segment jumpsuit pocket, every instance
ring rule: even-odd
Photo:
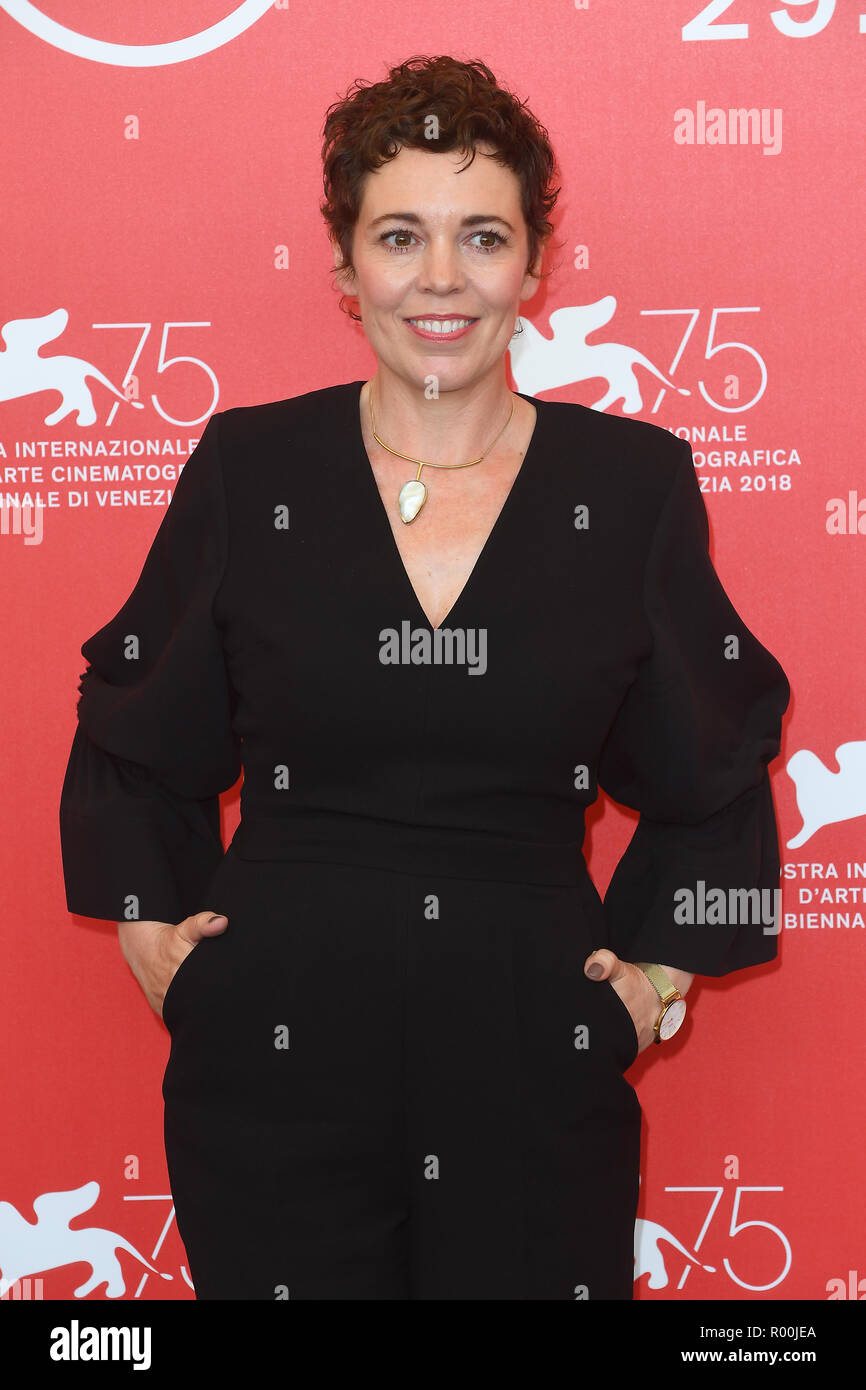
[[[170,1031],[177,1001],[182,996],[190,978],[193,958],[220,937],[206,937],[200,939],[181,961],[170,980],[162,1004],[162,1019]],[[231,911],[225,896],[225,875],[231,866],[230,849],[224,853],[217,866],[202,897],[202,910],[207,909],[215,913],[221,913],[229,918],[229,931],[231,927]]]
[[[182,987],[188,974],[192,958],[199,952],[206,939],[203,939],[196,943],[182,960],[170,980],[162,1004],[162,1020],[170,1030],[169,1004],[173,1013],[177,990]]]
[[[607,941],[607,932],[602,901],[588,874],[579,875],[576,890],[582,910],[585,933],[581,943],[582,955],[580,969],[583,975],[583,962],[595,946],[605,946]],[[616,1021],[614,1027],[619,1030],[615,1035],[618,1040],[616,1047],[617,1062],[624,1072],[634,1063],[639,1051],[639,1041],[637,1031],[629,1010],[609,980],[592,982],[588,981],[591,990],[596,991],[603,985],[605,994],[610,997],[610,1013]]]
[[[613,1008],[620,1021],[620,1029],[624,1050],[621,1055],[623,1070],[627,1070],[635,1061],[639,1051],[639,1040],[636,1027],[630,1011],[610,981],[606,979],[604,983],[607,993],[611,998]]]

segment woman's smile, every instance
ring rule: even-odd
[[[427,339],[448,340],[455,340],[466,335],[477,322],[477,318],[456,317],[446,318],[435,316],[429,316],[422,318],[408,318],[404,320],[413,332],[419,336]]]

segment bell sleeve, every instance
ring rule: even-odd
[[[133,591],[114,618],[84,642],[80,652],[88,664],[80,679],[76,726],[61,792],[59,815],[62,863],[68,911],[106,920],[155,920],[176,923],[208,906],[203,895],[224,853],[219,826],[219,794],[233,785],[241,771],[240,741],[232,726],[235,697],[228,677],[214,603],[227,561],[228,529],[219,446],[219,416],[213,415],[184,466]]]
[[[615,800],[641,813],[632,838],[614,871],[603,903],[610,949],[627,961],[644,960],[716,977],[775,957],[779,923],[773,924],[780,877],[779,843],[768,766],[780,751],[781,720],[790,699],[789,681],[779,663],[748,629],[728,598],[709,557],[709,524],[687,440],[650,544],[645,572],[644,601],[651,642],[607,734],[598,763],[598,782]]]

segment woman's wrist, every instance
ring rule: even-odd
[[[659,962],[661,968],[667,974],[682,996],[685,996],[694,979],[694,973],[688,972]]]

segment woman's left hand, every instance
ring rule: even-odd
[[[585,962],[585,973],[588,978],[599,981],[608,980],[621,998],[632,1018],[639,1042],[638,1054],[655,1041],[654,1026],[661,1010],[659,995],[645,973],[632,963],[620,960],[611,950],[604,948],[592,952]],[[693,976],[663,966],[684,996]]]

